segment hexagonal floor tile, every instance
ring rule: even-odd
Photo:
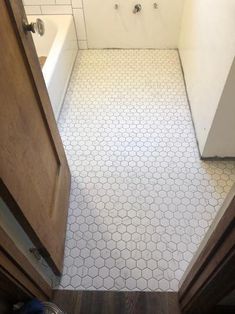
[[[235,163],[231,161],[201,161],[199,156],[177,50],[88,50],[79,52],[59,120],[59,128],[66,152],[72,176],[71,192],[64,265],[64,271],[59,288],[63,289],[138,290],[177,290],[179,280],[211,223],[235,179]]]

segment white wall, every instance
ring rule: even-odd
[[[218,156],[223,157],[230,157],[235,156],[235,58],[226,82],[225,87],[216,112],[206,143],[203,153],[204,157]]]
[[[76,25],[79,45],[80,49],[93,48],[172,48],[179,47],[189,97],[200,151],[203,157],[212,157],[216,156],[223,157],[235,156],[234,146],[232,140],[234,134],[233,121],[226,122],[234,114],[231,94],[234,88],[226,88],[226,96],[223,92],[225,85],[235,54],[235,0],[155,0],[158,5],[157,11],[153,9],[154,0],[24,0],[25,7],[28,14],[73,14]],[[133,15],[132,10],[135,3],[141,3],[143,10],[139,15]],[[114,3],[119,5],[119,10],[114,10]],[[233,75],[231,77],[228,84],[232,85]],[[222,122],[225,127],[220,128]],[[87,34],[89,43],[87,45]]]
[[[203,157],[205,152],[207,157],[216,155],[222,157],[229,153],[235,155],[234,150],[230,151],[223,151],[222,146],[216,150],[214,145],[213,150],[205,146],[209,144],[208,137],[225,85],[235,54],[235,0],[185,0],[179,44],[179,49],[184,71],[186,82],[188,92],[200,150]],[[233,132],[233,130],[227,130],[226,135],[228,131]],[[230,98],[230,108],[232,106]],[[224,137],[219,140],[224,140]]]
[[[86,24],[88,44],[88,48],[164,48],[177,48],[184,0],[108,0],[83,0]],[[142,8],[141,12],[133,15],[134,4],[141,4]],[[158,8],[153,8],[156,1]],[[118,9],[115,9],[115,4],[118,4]]]
[[[37,15],[38,14],[73,14],[76,25],[80,49],[93,48],[177,48],[181,21],[181,17],[184,0],[156,0],[159,9],[154,9],[155,0],[62,0],[23,0],[27,14]],[[142,4],[142,10],[140,14],[133,14],[132,11],[136,3]],[[120,5],[118,10],[113,9],[115,4]]]
[[[53,14],[73,14],[76,27],[78,40],[78,44],[80,49],[87,49],[87,45],[86,30],[84,17],[83,10],[83,5],[82,0],[23,0],[24,5],[26,14],[30,15]]]

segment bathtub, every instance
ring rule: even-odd
[[[73,18],[71,15],[45,15],[35,16],[31,15],[27,17],[29,22],[35,21],[38,18],[42,19],[45,24],[45,34],[41,37],[37,34],[33,34],[33,38],[38,56],[42,59],[46,60],[42,68],[44,79],[47,87],[53,110],[56,120],[58,119],[71,74],[78,50],[77,38]]]

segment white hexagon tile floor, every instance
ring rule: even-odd
[[[179,281],[226,195],[235,180],[235,163],[231,161],[200,161],[177,51],[139,50],[88,50],[79,52],[59,122],[59,127],[68,158],[72,176],[72,182],[63,274],[59,288],[64,289],[111,290],[177,290]]]

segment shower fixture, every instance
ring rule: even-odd
[[[158,5],[156,2],[154,3],[153,4],[154,9],[158,9]]]
[[[142,9],[142,8],[141,4],[137,4],[134,6],[133,13],[135,14],[141,11]]]
[[[119,5],[117,4],[115,4],[114,7],[117,11],[119,7]]]

